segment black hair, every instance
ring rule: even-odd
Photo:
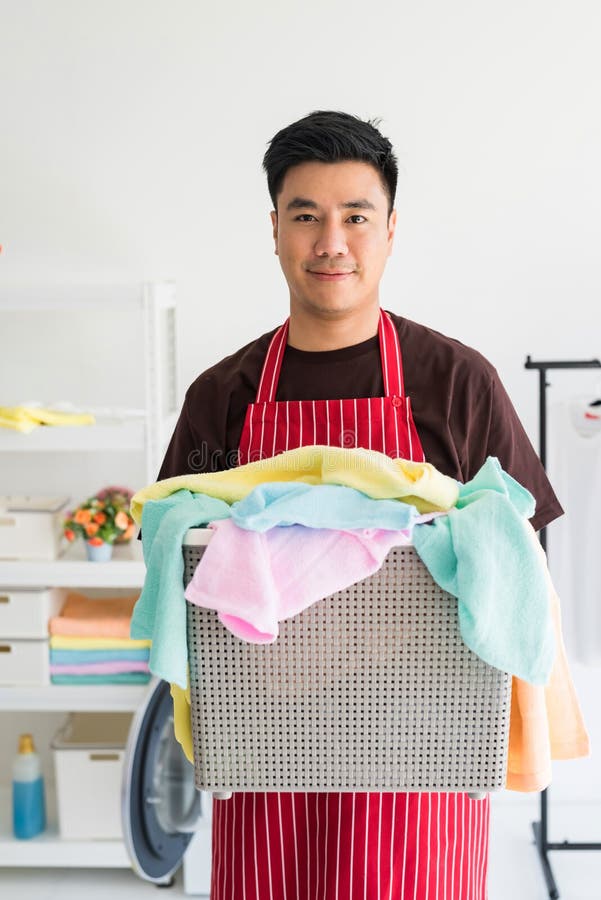
[[[277,196],[280,192],[286,173],[290,168],[303,162],[318,161],[329,163],[344,161],[361,161],[371,164],[379,173],[383,187],[388,197],[388,215],[393,210],[398,174],[398,164],[390,141],[378,131],[379,120],[364,121],[358,117],[343,112],[331,111],[315,111],[280,130],[271,140],[263,160],[263,167],[267,175],[268,189],[275,209],[277,210]]]

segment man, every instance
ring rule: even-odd
[[[158,478],[228,467],[308,444],[369,447],[395,457],[429,461],[446,474],[465,481],[473,477],[488,455],[496,455],[504,468],[533,493],[537,501],[533,527],[542,528],[563,512],[493,367],[475,351],[432,330],[379,308],[379,283],[394,241],[397,166],[391,145],[372,124],[341,112],[315,112],[277,133],[263,158],[274,209],[271,215],[275,247],[290,293],[290,320],[204,372],[187,391],[185,404]],[[212,900],[337,898],[485,900],[489,801],[471,801],[464,794],[266,793],[249,795],[239,794],[214,806]]]

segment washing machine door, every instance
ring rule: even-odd
[[[134,716],[130,730],[125,755],[122,788],[122,820],[125,843],[134,869],[142,878],[157,883],[168,883],[179,865],[201,817],[201,794],[195,788],[193,767],[186,758],[173,734],[173,706],[168,683],[156,678],[150,684],[146,699]]]

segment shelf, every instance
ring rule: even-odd
[[[14,321],[38,319],[37,313],[62,313],[67,322],[77,310],[115,320],[121,310],[137,310],[136,326],[130,325],[136,335],[136,364],[144,390],[143,410],[112,409],[88,410],[97,419],[94,426],[41,426],[26,434],[0,427],[0,452],[15,455],[25,453],[113,453],[135,451],[142,452],[145,458],[144,479],[147,484],[154,481],[176,423],[179,410],[177,386],[176,292],[174,283],[165,281],[130,284],[1,284],[0,289],[0,313],[12,314]],[[48,381],[48,374],[60,361],[49,349],[50,356],[42,360],[36,372],[46,379],[33,378],[29,391],[48,405],[52,404],[52,396],[45,393],[52,380]],[[20,367],[31,370],[31,360],[14,353],[15,383],[19,384]],[[40,398],[39,389],[45,394]]]
[[[113,424],[99,424],[80,426],[40,426],[29,433],[24,433],[6,428],[0,428],[0,452],[94,452],[144,450],[145,432],[145,425],[143,421],[126,421]]]
[[[79,685],[19,686],[0,687],[0,712],[11,711],[41,711],[45,712],[100,711],[135,711],[143,701],[148,689],[147,685]]]
[[[61,840],[56,822],[54,797],[52,789],[46,785],[46,794],[48,813],[48,827],[43,833],[29,840],[18,840],[12,835],[11,818],[12,801],[10,787],[0,787],[0,867],[56,867],[131,868],[131,862],[122,840]]]
[[[5,361],[14,368],[14,384],[27,385],[27,394],[50,404],[58,396],[52,392],[52,371],[56,365],[60,383],[64,383],[68,357],[47,340],[38,342],[40,352],[20,353],[21,340],[10,341],[11,330],[18,335],[31,326],[46,334],[46,321],[76,338],[76,325],[85,320],[89,332],[98,318],[99,331],[118,320],[121,309],[128,314],[123,333],[135,335],[136,357],[131,371],[138,374],[142,391],[131,392],[136,408],[115,408],[115,400],[127,404],[128,391],[116,396],[95,382],[92,393],[83,391],[80,403],[110,403],[85,410],[95,416],[96,424],[88,426],[41,426],[26,434],[0,427],[0,454],[5,454],[5,479],[10,484],[10,469],[24,457],[50,475],[59,462],[63,470],[74,465],[87,470],[93,461],[92,454],[105,455],[135,451],[143,454],[144,466],[141,476],[147,485],[154,481],[178,417],[176,317],[175,285],[169,281],[126,285],[98,284],[4,284],[0,288],[0,313],[10,313],[5,318],[12,354]],[[105,589],[136,593],[142,588],[146,573],[141,542],[134,539],[129,544],[115,546],[112,560],[105,563],[87,562],[84,542],[77,540],[57,560],[0,560],[0,586],[8,588],[50,588]],[[47,785],[48,828],[41,836],[22,842],[12,836],[11,790],[0,783],[0,867],[98,867],[132,868],[123,840],[64,840],[58,832],[53,785]],[[61,685],[0,687],[0,715],[3,732],[15,713],[26,711],[38,719],[40,713],[64,713],[73,711],[134,712],[143,707],[156,683],[156,678],[145,685]],[[55,321],[55,312],[60,312],[64,322]],[[58,453],[69,454],[62,460],[55,460]],[[28,379],[33,361],[38,363]],[[205,849],[210,858],[210,838]],[[27,493],[16,486],[13,493]],[[40,361],[40,354],[47,348],[46,356]],[[112,455],[111,465],[119,461]]]
[[[151,284],[104,284],[60,284],[56,285],[14,284],[4,284],[0,290],[0,311],[48,311],[96,306],[103,309],[109,306],[122,307],[126,306],[143,308],[150,291],[158,308],[175,308],[175,284],[171,282],[160,282]]]
[[[94,425],[76,426],[40,426],[27,434],[6,428],[0,428],[0,452],[78,452],[101,452],[144,451],[146,444],[146,422],[142,419],[129,419],[125,418],[108,422],[98,422]],[[177,414],[171,414],[162,419],[160,441],[164,445],[170,437],[177,421]]]
[[[0,560],[0,584],[4,587],[36,587],[141,588],[144,582],[145,572],[141,542],[134,538],[128,545],[114,546],[113,559],[108,562],[88,562],[85,557],[85,549],[82,541],[77,541],[69,547],[64,555],[55,560]]]

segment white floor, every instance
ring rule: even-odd
[[[489,900],[544,900],[548,897],[540,866],[532,840],[531,821],[538,816],[538,798],[506,794],[493,799]],[[151,900],[159,889],[141,881],[130,871],[46,869],[42,870],[4,869],[0,872],[0,896],[5,900],[104,900]],[[551,854],[552,864],[562,900],[598,900],[601,896],[601,851],[557,852]],[[601,810],[597,804],[568,806],[555,804],[550,810],[550,840],[601,841]],[[161,889],[167,900],[185,897],[180,876],[171,889]]]
[[[546,885],[533,839],[531,823],[539,818],[539,796],[523,796],[507,793],[493,799],[490,853],[489,882],[489,900],[548,900]],[[562,900],[599,900],[601,896],[601,851],[555,851],[548,854]],[[549,840],[556,843],[565,840],[590,843],[601,842],[601,809],[599,804],[582,804],[575,806],[555,803],[551,794],[549,809]]]

